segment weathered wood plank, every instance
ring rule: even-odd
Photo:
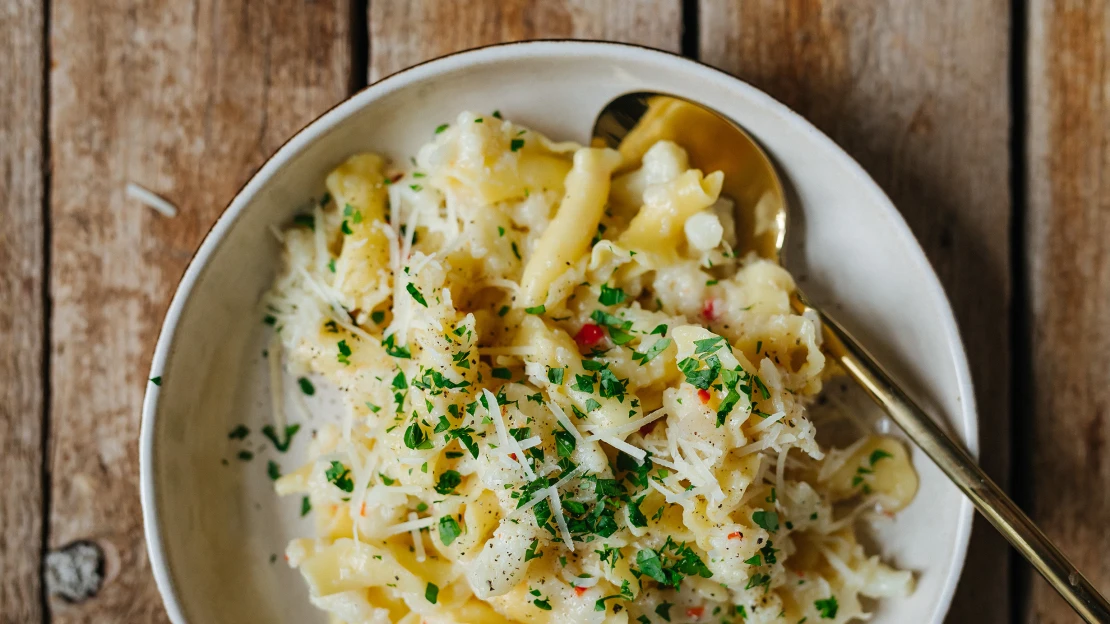
[[[1033,514],[1037,522],[1104,595],[1110,595],[1110,450],[1110,371],[1105,364],[1110,358],[1110,102],[1110,7],[1101,1],[1033,1],[1029,7],[1027,113],[1028,197],[1026,232],[1030,305],[1033,417],[1029,434],[1032,457],[1025,458],[1033,489]],[[1076,616],[1044,581],[1023,567],[1033,578],[1022,621],[1049,624],[1078,621]]]
[[[945,286],[956,313],[972,368],[981,420],[981,462],[989,474],[1003,485],[1007,482],[1010,436],[1009,314],[1011,297],[1009,232],[1011,215],[1008,140],[1010,113],[1008,103],[1009,3],[1002,0],[983,2],[886,0],[870,3],[809,0],[805,2],[702,0],[700,4],[701,59],[731,72],[765,90],[811,120],[854,156],[892,197],[921,242]],[[979,519],[950,621],[1008,622],[1007,551],[1003,541]]]
[[[51,181],[53,330],[52,335],[52,492],[49,542],[53,549],[82,538],[97,542],[106,554],[106,581],[97,596],[74,606],[52,597],[50,605],[55,622],[141,622],[165,620],[146,559],[139,507],[137,445],[141,402],[151,353],[168,299],[200,239],[242,183],[292,132],[347,95],[350,69],[350,8],[340,0],[309,2],[258,2],[243,0],[198,0],[194,2],[103,0],[95,7],[73,0],[58,0],[53,4],[50,132],[54,174]],[[129,180],[148,187],[178,204],[180,215],[170,220],[125,198],[123,190]]]
[[[0,622],[37,622],[42,616],[39,566],[41,545],[43,485],[42,480],[44,303],[42,294],[44,274],[43,182],[44,178],[43,144],[44,16],[41,3],[31,0],[18,0],[0,9],[0,55],[5,65],[0,93],[0,474],[4,485],[0,490]]]
[[[681,45],[682,13],[680,0],[556,0],[467,0],[452,2],[436,0],[383,0],[370,2],[369,30],[370,36],[370,80],[375,81],[387,75],[420,62],[459,50],[502,42],[548,38],[600,39],[635,43],[677,52]]]

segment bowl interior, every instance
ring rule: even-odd
[[[153,567],[172,619],[179,622],[320,621],[298,574],[281,561],[287,539],[313,533],[309,520],[300,517],[300,499],[278,499],[272,492],[266,462],[273,461],[287,472],[297,468],[308,434],[336,403],[326,392],[303,398],[292,378],[283,383],[287,415],[303,427],[288,453],[279,453],[259,432],[270,421],[269,336],[258,301],[276,272],[279,248],[268,228],[286,223],[313,197],[322,195],[325,174],[352,152],[369,149],[403,159],[431,137],[435,127],[463,110],[494,111],[558,139],[586,141],[597,110],[614,96],[637,89],[670,92],[700,101],[741,122],[766,148],[782,169],[792,202],[791,267],[809,296],[846,325],[915,395],[975,450],[976,421],[966,361],[947,301],[919,246],[889,201],[853,161],[813,127],[765,95],[717,71],[671,55],[628,46],[580,42],[539,42],[492,47],[441,59],[388,78],[333,110],[289,142],[240,193],[203,245],[174,299],[155,355],[152,374],[165,380],[146,397],[142,447],[144,511]],[[877,552],[896,565],[917,572],[917,590],[908,599],[883,601],[874,623],[941,622],[960,572],[970,527],[970,506],[930,461],[913,451],[922,486],[914,503],[895,519],[871,527]],[[240,423],[252,430],[246,440],[229,439],[228,433]],[[877,410],[863,401],[858,410],[872,418]],[[238,459],[242,449],[254,453],[250,461]]]

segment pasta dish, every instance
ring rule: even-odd
[[[720,196],[723,174],[692,169],[682,147],[658,140],[632,159],[611,149],[555,141],[494,115],[463,113],[452,123],[429,129],[431,139],[402,170],[371,152],[351,156],[326,177],[327,193],[281,234],[285,264],[266,298],[284,365],[328,380],[343,396],[342,418],[315,431],[308,464],[276,481],[279,494],[297,494],[314,516],[318,535],[294,540],[285,553],[304,576],[314,604],[342,623],[566,622],[585,623],[734,622],[845,622],[867,618],[868,600],[910,593],[914,578],[868,554],[857,540],[855,521],[862,512],[894,513],[910,502],[918,484],[906,448],[892,438],[867,434],[843,449],[821,448],[808,410],[828,375],[817,320],[791,311],[792,278],[782,267],[734,249],[732,202]]]

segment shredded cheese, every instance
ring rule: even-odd
[[[558,404],[549,397],[547,405],[559,424],[579,442],[583,442],[583,438],[577,428]]]
[[[413,540],[416,561],[421,563],[426,560],[426,554],[422,537],[419,528],[412,528],[410,532]],[[416,521],[418,517],[415,512],[409,512],[408,517],[410,522]]]
[[[605,436],[598,439],[621,451],[632,457],[637,463],[642,464],[646,455],[645,451],[630,444],[614,436]]]
[[[606,428],[602,428],[596,425],[585,425],[584,428],[591,432],[586,441],[602,439],[604,437],[618,436],[637,431],[648,424],[666,416],[665,408],[660,408],[647,415],[633,421],[619,425]]]
[[[171,203],[165,199],[149,190],[134,183],[129,182],[125,189],[125,194],[130,198],[137,200],[152,209],[166,217],[171,218],[176,217],[178,212],[177,208]]]
[[[418,530],[435,525],[438,520],[434,517],[430,517],[418,519],[416,513],[410,512],[408,516],[408,521],[386,527],[382,533],[386,536],[390,536]]]
[[[283,432],[286,426],[286,419],[284,409],[284,389],[282,365],[282,343],[276,332],[270,337],[269,346],[268,366],[270,382],[271,413],[275,427]]]

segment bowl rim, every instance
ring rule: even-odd
[[[920,265],[926,276],[921,285],[940,303],[937,311],[947,339],[958,348],[953,351],[953,365],[963,406],[962,413],[953,415],[959,436],[973,458],[979,459],[979,427],[977,406],[965,349],[950,302],[937,275],[920,244],[887,194],[848,152],[801,115],[758,88],[722,70],[673,52],[636,44],[586,39],[544,39],[497,43],[468,49],[430,59],[390,74],[357,91],[303,126],[279,147],[240,188],[205,235],[180,280],[166,312],[152,358],[148,378],[159,376],[174,347],[177,327],[195,285],[208,267],[208,263],[253,197],[300,151],[373,101],[425,79],[458,71],[472,66],[515,58],[564,58],[602,55],[617,60],[632,59],[676,67],[712,80],[730,83],[758,105],[819,143],[824,143],[852,172],[854,182],[876,197],[903,244],[917,251],[910,260]],[[159,405],[160,385],[148,383],[142,407],[139,442],[140,496],[145,543],[155,582],[170,620],[177,624],[187,623],[169,568],[157,505],[154,476],[156,418]],[[972,529],[973,509],[969,499],[961,497],[954,543],[956,550],[946,573],[946,583],[933,611],[933,624],[942,622],[949,609],[964,567]]]

